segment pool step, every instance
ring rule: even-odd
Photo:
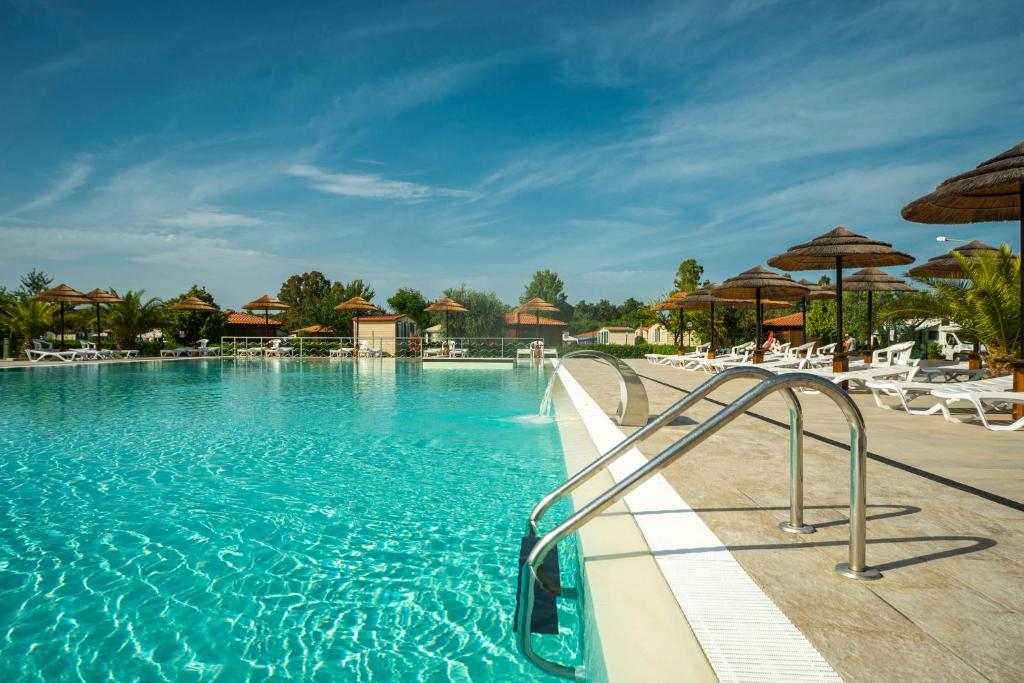
[[[531,632],[541,634],[558,634],[557,595],[548,591],[538,580],[536,586],[534,608],[531,620]],[[556,547],[545,557],[540,571],[552,579],[552,583],[561,591],[560,572]],[[529,554],[538,541],[538,537],[532,533],[522,538],[519,559],[520,582],[524,565]],[[519,614],[518,604],[519,599],[517,590],[517,605],[516,614]],[[518,629],[518,615],[514,627]]]

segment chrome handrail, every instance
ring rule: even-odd
[[[647,394],[642,382],[633,369],[619,358],[607,353],[594,350],[580,350],[567,353],[560,358],[550,381],[554,382],[557,372],[563,361],[569,358],[590,358],[604,362],[617,371],[619,377],[620,397],[619,405],[616,411],[616,423],[622,426],[641,426],[647,424],[649,417],[649,411]]]
[[[715,375],[688,394],[670,406],[647,425],[630,435],[586,466],[542,498],[530,513],[528,533],[538,534],[537,524],[543,516],[558,500],[587,482],[612,460],[627,452],[655,434],[685,412],[692,406],[709,395],[722,384],[738,379],[753,378],[760,379],[773,377],[774,373],[755,366],[737,366]],[[779,524],[784,530],[796,533],[811,533],[815,529],[803,523],[803,418],[801,405],[794,391],[789,389],[783,392],[790,411],[790,483],[790,521]]]
[[[857,406],[843,390],[827,379],[806,373],[791,373],[766,378],[713,416],[628,475],[539,539],[526,558],[520,574],[518,610],[517,644],[524,657],[549,674],[569,678],[577,676],[575,668],[545,659],[532,650],[531,630],[536,584],[540,580],[538,571],[547,555],[563,540],[640,485],[668,466],[772,393],[783,390],[810,387],[830,397],[846,417],[850,430],[850,529],[849,562],[836,565],[836,571],[851,578],[864,579],[880,578],[880,572],[866,565],[865,552],[866,457],[867,453],[864,420]]]

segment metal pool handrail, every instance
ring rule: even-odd
[[[633,490],[668,466],[772,393],[799,388],[812,388],[831,398],[846,417],[850,430],[850,529],[849,562],[836,565],[836,571],[845,576],[858,579],[872,579],[880,577],[880,572],[866,565],[865,552],[866,457],[867,453],[864,420],[856,405],[845,392],[827,379],[806,373],[788,373],[767,378],[628,475],[539,539],[526,558],[520,573],[518,610],[517,645],[524,656],[539,668],[550,674],[566,678],[575,678],[576,668],[545,659],[532,649],[531,628],[536,588],[544,558],[562,541]]]
[[[572,476],[541,499],[530,514],[528,533],[538,534],[537,524],[547,511],[560,499],[591,479],[614,459],[624,454],[653,435],[725,383],[738,379],[761,379],[775,376],[770,371],[754,366],[739,366],[722,371],[670,406],[647,425],[630,435]],[[815,530],[803,523],[803,491],[802,470],[803,448],[803,418],[801,405],[794,391],[788,388],[782,393],[789,407],[790,419],[790,469],[791,475],[790,498],[790,520],[780,525],[783,529],[797,533],[810,533]]]
[[[640,379],[632,368],[620,359],[607,353],[593,350],[580,350],[567,353],[560,358],[550,381],[554,382],[558,369],[563,361],[569,358],[590,358],[604,362],[617,371],[619,379],[620,395],[619,405],[616,412],[616,422],[623,426],[638,426],[645,425],[649,418],[648,400],[646,391]]]

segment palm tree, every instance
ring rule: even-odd
[[[151,298],[143,303],[144,290],[127,291],[123,294],[118,294],[114,289],[111,293],[124,299],[124,303],[110,304],[106,306],[105,326],[110,327],[119,349],[132,345],[139,335],[149,331],[161,325],[163,321],[163,302],[157,298]]]
[[[1018,300],[1021,274],[1020,259],[1013,256],[1010,246],[1003,244],[997,253],[974,255],[969,259],[956,252],[951,252],[964,269],[965,278],[952,280],[924,277],[913,277],[917,281],[927,286],[930,290],[901,298],[888,307],[886,312],[893,316],[948,319],[958,324],[968,337],[976,338],[987,347],[990,359],[1020,357],[1018,332],[1021,313]]]
[[[44,302],[33,302],[24,297],[18,297],[0,309],[0,313],[3,317],[7,326],[22,340],[22,352],[28,349],[33,339],[41,335],[52,328],[53,320],[54,306]]]

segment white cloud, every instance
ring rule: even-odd
[[[470,191],[431,186],[402,181],[389,180],[377,175],[336,174],[326,172],[314,166],[296,164],[288,169],[289,174],[309,180],[312,187],[322,192],[360,198],[403,201],[419,201],[440,197],[468,198],[474,196]]]
[[[55,184],[48,190],[16,209],[13,213],[21,213],[47,207],[62,200],[84,184],[91,173],[92,167],[88,164],[80,161],[69,164],[66,168],[64,177]]]
[[[158,221],[161,225],[191,229],[211,229],[231,227],[249,227],[263,225],[264,221],[257,218],[240,214],[223,212],[217,209],[201,208],[186,211],[180,214],[163,218]]]

